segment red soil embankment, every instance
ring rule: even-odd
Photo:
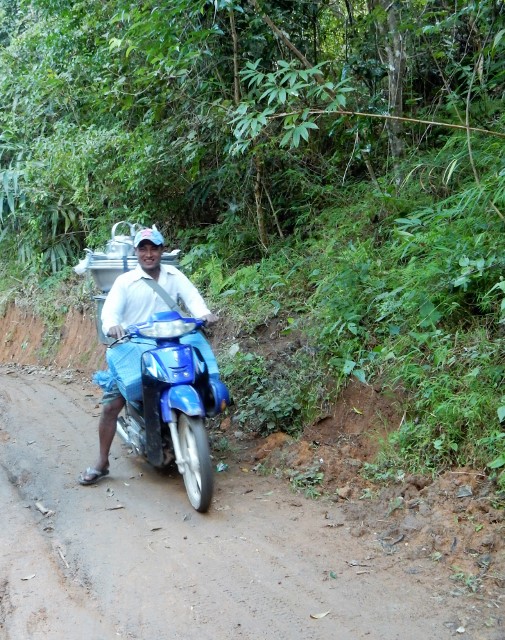
[[[58,343],[55,349],[47,349],[48,338],[42,320],[29,310],[12,303],[7,308],[1,321],[0,348],[0,363],[5,364],[12,363],[23,365],[43,365],[74,369],[86,374],[91,374],[98,369],[104,368],[104,354],[105,348],[98,340],[94,317],[92,312],[71,311],[68,315],[59,336],[54,338]],[[51,350],[51,355],[46,354]]]

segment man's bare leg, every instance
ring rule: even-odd
[[[80,475],[79,482],[82,484],[91,484],[108,474],[109,466],[109,455],[111,446],[116,432],[117,420],[119,414],[124,406],[125,402],[124,398],[120,396],[103,405],[98,425],[99,443],[99,457],[96,464],[93,468],[89,468]]]

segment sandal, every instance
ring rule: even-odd
[[[109,469],[100,470],[90,467],[89,467],[82,473],[81,473],[78,480],[81,485],[90,485],[95,484],[105,477],[109,474]]]

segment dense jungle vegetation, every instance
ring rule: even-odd
[[[81,286],[72,269],[86,247],[102,248],[115,221],[157,224],[172,246],[183,249],[183,268],[205,292],[212,305],[247,334],[274,323],[296,339],[275,361],[235,345],[221,353],[222,369],[236,399],[236,420],[264,434],[280,430],[296,435],[306,423],[325,413],[329,395],[353,378],[403,392],[405,417],[367,472],[375,478],[393,478],[406,471],[436,472],[456,464],[487,470],[505,490],[505,397],[504,393],[505,297],[503,236],[505,216],[505,9],[503,1],[419,0],[173,0],[169,2],[113,0],[0,0],[0,211],[3,301],[39,293],[53,316],[67,309],[55,292]]]

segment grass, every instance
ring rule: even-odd
[[[328,389],[342,387],[351,376],[367,384],[379,380],[382,387],[403,391],[405,420],[385,441],[377,461],[367,467],[366,474],[385,480],[407,471],[434,473],[458,464],[487,470],[504,486],[505,440],[497,435],[501,432],[500,417],[505,417],[505,398],[500,390],[505,376],[504,293],[499,284],[504,261],[500,245],[503,223],[483,210],[467,184],[465,188],[466,209],[461,209],[461,198],[455,194],[438,201],[410,184],[409,199],[386,201],[360,187],[347,189],[345,203],[324,210],[313,223],[310,236],[279,241],[271,251],[256,262],[222,273],[223,260],[219,264],[219,289],[214,291],[214,303],[224,305],[244,334],[251,334],[260,326],[282,325],[285,336],[296,335],[296,349],[270,356],[254,346],[225,357],[223,372],[238,399],[237,416],[241,423],[264,435],[280,429],[296,436],[305,424],[328,411]],[[381,209],[383,217],[374,225],[363,211]],[[196,258],[191,261],[197,279],[201,271]]]

